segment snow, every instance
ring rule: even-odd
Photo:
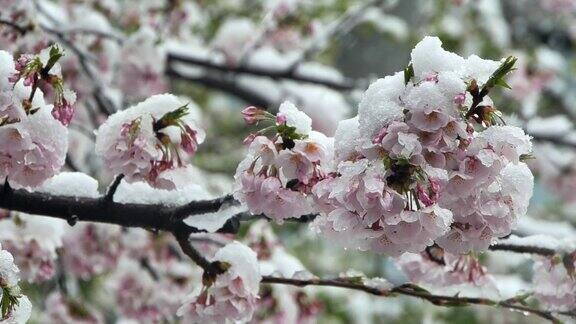
[[[523,237],[512,235],[508,238],[500,241],[498,243],[519,246],[525,246],[540,247],[557,250],[561,245],[561,241],[554,237],[549,235],[542,234],[533,235]]]
[[[392,35],[396,40],[406,40],[409,34],[409,29],[407,23],[399,17],[391,15],[387,15],[379,8],[373,7],[366,10],[366,11],[363,17],[364,21],[371,23],[378,29],[378,31]]]
[[[576,237],[576,230],[567,222],[550,221],[532,218],[533,217],[522,217],[519,221],[516,231],[524,235],[530,235],[543,234],[554,237],[559,238],[572,237]]]
[[[185,224],[200,230],[205,230],[210,233],[214,233],[224,226],[227,221],[234,216],[241,213],[247,212],[247,207],[239,205],[237,206],[223,206],[217,212],[194,215],[190,216],[183,220]]]
[[[339,121],[343,120],[351,115],[351,107],[341,93],[321,86],[306,84],[301,84],[290,82],[286,82],[285,89],[291,94],[290,97],[299,103],[299,108],[309,116],[312,120],[312,128],[329,136],[333,135],[337,127]]]
[[[196,184],[192,184],[172,190],[155,189],[144,182],[139,182],[127,183],[123,179],[114,196],[114,201],[120,203],[154,204],[163,204],[169,207],[172,207],[184,205],[192,201],[211,199],[212,197],[200,186]]]
[[[442,47],[442,43],[439,38],[427,36],[415,46],[411,54],[412,62],[414,70],[414,74],[417,80],[421,80],[428,74],[432,72],[455,71],[460,70],[465,64],[465,60],[456,54],[446,51]]]
[[[312,129],[312,122],[311,118],[307,116],[303,111],[298,110],[294,104],[288,101],[285,101],[280,105],[279,110],[279,114],[283,115],[286,119],[286,125],[290,127],[294,127],[297,133],[304,135],[308,135]]]
[[[323,80],[336,82],[343,81],[344,78],[340,72],[332,67],[327,66],[317,62],[306,62],[299,64],[296,70],[296,75],[305,77],[309,77]]]
[[[5,51],[0,50],[0,91],[8,90],[11,88],[8,79],[15,71],[15,67],[12,55]]]
[[[397,98],[402,94],[405,89],[403,72],[399,72],[392,76],[388,76],[371,84],[363,96],[358,110],[360,135],[371,141],[376,134],[380,131],[382,127],[387,126],[390,122],[403,117],[403,109],[400,105]]]
[[[62,172],[47,180],[39,187],[34,190],[38,192],[48,193],[54,195],[61,196],[76,197],[95,198],[99,196],[98,187],[98,181],[90,176],[80,172]]]
[[[550,117],[537,117],[533,118],[528,122],[527,127],[527,131],[531,134],[537,135],[552,136],[562,136],[569,132],[569,131],[573,129],[573,125],[571,121],[564,115],[558,115]]]
[[[251,53],[248,59],[248,66],[255,68],[264,69],[267,71],[285,71],[289,69],[295,61],[297,57],[294,55],[286,55],[279,52],[275,49],[270,47],[263,47]]]
[[[180,187],[174,190],[155,189],[144,182],[138,182],[128,183],[123,180],[119,186],[114,196],[114,201],[120,203],[151,204],[162,204],[168,207],[174,207],[186,205],[191,202],[211,199],[216,198],[198,184],[190,184]],[[188,225],[201,230],[205,230],[212,233],[218,230],[233,216],[247,211],[245,207],[224,205],[220,210],[216,212],[189,216],[183,221]]]
[[[464,69],[464,75],[471,78],[477,80],[480,85],[484,84],[498,67],[499,67],[501,63],[497,61],[483,59],[475,55],[472,55],[466,59],[466,63]]]
[[[338,122],[338,127],[335,133],[334,139],[335,145],[335,156],[337,161],[343,161],[348,159],[352,155],[356,152],[357,142],[357,138],[359,138],[359,131],[358,116]]]

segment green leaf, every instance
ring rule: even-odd
[[[414,71],[412,63],[410,63],[406,69],[404,71],[404,79],[405,85],[409,83],[410,81],[414,76]]]
[[[482,92],[486,92],[497,85],[502,86],[506,88],[511,88],[503,79],[506,75],[515,69],[515,65],[517,61],[517,58],[509,55],[493,73],[487,81],[482,88]]]

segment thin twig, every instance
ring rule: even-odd
[[[167,57],[168,66],[174,62],[184,63],[205,68],[224,73],[237,74],[246,74],[270,78],[276,80],[280,80],[284,79],[324,86],[336,90],[353,90],[359,88],[356,81],[345,79],[339,81],[313,76],[304,75],[299,73],[298,69],[293,69],[289,68],[284,70],[279,70],[253,66],[231,66],[214,62],[209,59],[200,58],[192,56],[177,54],[173,53],[169,53]]]
[[[119,186],[121,182],[124,177],[124,174],[120,174],[116,176],[114,180],[108,188],[105,195],[103,197],[104,200],[108,201],[112,201],[113,197]]]
[[[516,311],[526,312],[548,320],[555,323],[561,323],[552,312],[538,309],[514,303],[510,301],[497,301],[485,298],[476,298],[453,296],[436,295],[410,284],[401,285],[390,289],[383,289],[364,285],[364,284],[352,282],[341,278],[331,279],[322,279],[316,278],[304,280],[306,279],[281,278],[270,276],[263,276],[262,283],[291,285],[299,287],[312,286],[320,286],[337,287],[361,291],[377,296],[384,296],[403,295],[418,298],[439,306],[467,306],[472,305],[495,306]]]

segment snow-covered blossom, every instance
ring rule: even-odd
[[[281,285],[270,285],[262,288],[256,312],[253,319],[258,322],[271,323],[312,323],[316,322],[318,314],[322,308],[322,303],[311,294],[296,287]],[[307,272],[299,260],[286,251],[272,229],[270,223],[263,221],[258,221],[251,226],[246,236],[248,246],[254,250],[257,254],[262,275],[271,275],[289,278],[294,278],[298,273]]]
[[[530,138],[518,127],[493,125],[498,116],[489,97],[485,95],[474,103],[473,97],[480,98],[477,89],[502,76],[499,62],[485,60],[473,55],[466,59],[442,49],[439,39],[427,36],[412,50],[412,63],[406,71],[375,81],[365,93],[359,106],[358,119],[342,121],[337,129],[335,145],[337,172],[317,183],[312,189],[318,207],[322,212],[312,225],[317,233],[327,236],[350,247],[373,250],[396,256],[406,252],[419,253],[436,242],[448,252],[457,254],[475,250],[485,250],[494,238],[508,235],[520,217],[525,214],[533,186],[532,174],[522,160],[531,153]],[[467,118],[472,105],[485,109],[477,117]],[[509,58],[501,64],[506,67],[515,62]]]
[[[277,132],[272,139],[264,136],[255,136],[251,141],[246,158],[239,165],[236,172],[235,197],[247,205],[251,213],[256,214],[264,213],[278,221],[288,218],[298,217],[312,212],[308,196],[312,187],[330,172],[332,152],[332,139],[328,138],[322,134],[311,130],[311,119],[289,102],[285,102],[280,107],[279,112],[275,117],[270,114],[259,113],[264,116],[261,120],[275,122],[273,126],[263,129],[260,133],[272,128]]]
[[[0,307],[2,311],[0,314],[2,323],[13,323],[18,324],[27,322],[31,314],[32,305],[27,297],[21,294],[20,289],[18,285],[19,281],[19,268],[14,263],[14,257],[0,245]]]
[[[20,80],[20,77],[27,78],[30,73],[36,73],[37,66],[44,67],[43,59],[39,56],[33,58],[37,62],[30,68],[19,63],[13,64],[11,55],[0,50],[0,62],[3,67],[0,73],[0,124],[0,178],[7,178],[10,183],[20,186],[36,187],[58,172],[63,165],[68,144],[67,139],[67,129],[51,115],[52,107],[44,102],[44,94],[38,89],[31,98],[32,90],[31,85],[26,85],[26,81]],[[16,78],[12,77],[18,73],[29,73]],[[26,72],[17,72],[19,68]]]
[[[259,284],[261,279],[256,253],[244,245],[238,242],[232,242],[219,250],[211,261],[217,263],[225,271],[214,278],[205,278],[203,287],[198,286],[186,299],[177,314],[187,321],[198,323],[214,322],[219,323],[231,323],[241,321],[248,321],[252,318],[258,299]]]
[[[152,187],[167,189],[174,189],[187,164],[186,158],[195,154],[199,144],[203,142],[205,135],[204,131],[198,127],[197,122],[189,114],[188,103],[184,102],[174,95],[164,94],[154,96],[134,106],[110,116],[97,132],[96,149],[97,154],[104,158],[107,166],[113,173],[125,175],[128,182],[139,181],[147,181]]]

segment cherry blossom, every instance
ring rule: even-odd
[[[18,285],[19,281],[19,269],[14,263],[14,259],[11,253],[3,249],[0,244],[0,294],[2,313],[0,314],[2,317],[2,321],[8,323],[23,323],[27,322],[31,314],[32,305],[27,297],[21,294],[20,289]]]
[[[189,115],[187,104],[175,96],[167,94],[153,96],[139,104],[114,114],[99,128],[96,143],[96,153],[104,158],[107,166],[113,173],[125,175],[128,182],[139,181],[145,181],[155,188],[174,189],[178,177],[185,171],[188,157],[194,155],[199,144],[203,142],[205,136],[204,132]]]
[[[333,141],[322,134],[311,130],[311,119],[289,102],[285,102],[280,107],[277,116],[262,112],[258,113],[262,121],[274,122],[273,125],[259,132],[263,133],[268,129],[275,129],[276,133],[272,139],[261,135],[253,138],[248,149],[247,157],[240,163],[236,171],[235,197],[247,205],[251,213],[256,214],[262,213],[278,221],[289,218],[295,218],[312,212],[311,202],[308,197],[313,186],[331,171],[331,164]]]
[[[214,278],[205,279],[204,287],[198,287],[185,299],[183,304],[178,311],[178,315],[192,322],[210,322],[225,323],[237,321],[249,321],[252,317],[257,304],[259,285],[261,278],[256,255],[252,250],[238,242],[233,242],[220,249],[211,261],[219,262],[219,266],[224,267],[224,273],[218,275]]]
[[[475,250],[485,250],[495,237],[501,237],[509,234],[519,218],[526,213],[533,186],[533,178],[530,171],[521,160],[531,152],[530,138],[519,128],[511,126],[492,126],[495,112],[482,117],[490,120],[474,120],[483,125],[476,126],[464,117],[475,91],[470,89],[470,84],[486,83],[499,66],[498,62],[483,60],[473,55],[467,59],[443,50],[438,38],[426,37],[412,50],[412,62],[407,72],[396,74],[377,81],[370,86],[359,105],[358,121],[342,121],[336,133],[335,149],[339,163],[336,176],[324,179],[312,189],[322,213],[312,226],[318,233],[332,237],[348,246],[365,250],[369,249],[396,256],[406,252],[417,253],[436,242],[448,251],[457,254]],[[486,95],[479,104],[492,105],[490,100]],[[356,126],[359,131],[351,133]]]

